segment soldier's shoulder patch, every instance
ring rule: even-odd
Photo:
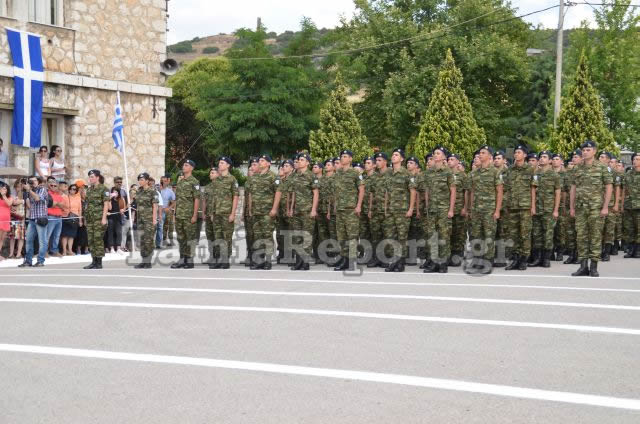
[[[279,185],[280,184],[280,180],[278,179],[276,179],[275,182],[276,185]]]
[[[457,175],[455,174],[453,174],[453,177],[454,181],[457,181]]]
[[[318,179],[314,179],[313,182],[314,184],[318,184]]]
[[[364,179],[363,175],[359,175],[359,179],[362,180]]]
[[[611,167],[609,166],[607,166],[607,169],[610,174],[612,171]]]
[[[201,189],[200,188],[200,186],[198,185],[194,185],[194,189],[197,190]]]
[[[110,196],[110,195],[109,191],[106,191],[104,192],[105,196]]]
[[[538,181],[538,175],[536,174],[533,175],[533,180],[536,181]]]
[[[415,177],[411,177],[410,179],[411,183],[414,183],[415,181]]]
[[[234,184],[236,189],[237,187],[238,189],[239,185],[237,181],[236,180]]]

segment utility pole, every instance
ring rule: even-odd
[[[559,5],[559,17],[557,39],[557,47],[556,70],[556,77],[554,115],[554,128],[556,128],[561,106],[562,71],[563,49],[563,31],[564,9],[564,0],[560,0]]]

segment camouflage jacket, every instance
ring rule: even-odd
[[[330,204],[332,204],[333,192],[331,185],[331,180],[332,176],[326,175],[319,179],[318,187],[319,191],[319,197],[318,210],[319,214],[326,215],[327,211],[329,211]]]
[[[536,202],[536,213],[548,213],[553,212],[555,201],[555,190],[561,190],[562,186],[560,175],[550,167],[547,169],[541,169],[535,176],[537,181]]]
[[[408,211],[410,204],[410,189],[417,189],[417,184],[416,177],[410,174],[405,168],[402,167],[396,170],[394,169],[388,171],[388,174],[385,179],[385,184],[387,195],[387,203],[386,211],[390,213],[405,213]]]
[[[86,190],[86,204],[85,217],[87,220],[100,221],[102,218],[104,203],[110,200],[110,194],[108,188],[104,185],[98,184],[94,186],[89,186]]]
[[[214,180],[213,189],[213,206],[212,210],[207,212],[208,216],[215,215],[227,215],[231,214],[233,207],[233,198],[239,195],[239,189],[237,181],[234,176],[229,173],[225,176],[220,175],[219,177]]]
[[[572,181],[572,185],[576,187],[575,202],[575,207],[580,208],[597,209],[602,208],[604,200],[605,186],[613,183],[613,176],[608,167],[595,160],[590,166],[582,163],[574,167],[574,173]]]
[[[194,200],[200,196],[199,189],[200,189],[198,180],[193,175],[178,181],[176,188],[176,219],[191,219],[194,214]]]
[[[450,205],[451,187],[455,186],[454,181],[454,173],[445,165],[441,167],[434,167],[430,175],[428,189],[429,202],[428,204],[430,212],[436,212],[446,210],[448,210]]]
[[[319,180],[309,171],[303,172],[305,173],[295,172],[289,178],[291,179],[288,186],[288,191],[294,196],[293,200],[294,204],[293,210],[294,214],[307,214],[311,212],[313,201],[313,190],[318,188]]]
[[[151,222],[153,217],[153,205],[159,203],[158,194],[156,190],[152,187],[148,187],[148,188],[138,191],[136,197],[137,212],[137,216],[138,222],[147,221]]]
[[[499,170],[492,166],[487,167],[479,167],[471,172],[471,188],[473,191],[474,197],[472,206],[474,211],[483,211],[487,212],[495,210],[497,198],[497,194],[496,187],[503,185],[503,180],[502,175]]]
[[[248,213],[251,215],[268,215],[272,208],[274,197],[276,190],[276,177],[274,173],[270,171],[263,174],[254,174],[245,186],[245,192],[248,202],[251,202],[247,206]]]
[[[624,178],[625,196],[624,205],[625,209],[640,209],[640,171],[635,171],[637,170],[633,169],[626,173]]]
[[[358,173],[358,171],[353,168],[344,169],[340,168],[335,174],[332,184],[333,194],[336,204],[336,210],[343,211],[356,208],[357,204],[360,186],[364,185],[364,177]]]
[[[454,209],[454,214],[460,214],[464,206],[464,200],[465,184],[467,176],[464,172],[460,171],[454,171],[453,173],[454,183],[456,187],[456,197]]]
[[[524,163],[522,166],[514,165],[503,175],[505,191],[507,193],[503,201],[508,209],[531,209],[531,187],[538,187],[538,178],[533,168],[528,164]]]

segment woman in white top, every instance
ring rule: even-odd
[[[41,146],[39,150],[37,155],[35,156],[35,160],[34,167],[37,175],[45,179],[50,175],[50,160],[48,156],[48,146]]]
[[[66,180],[65,179],[66,170],[64,162],[62,158],[62,148],[56,145],[52,145],[52,150],[50,156],[50,168],[51,174],[58,182]]]

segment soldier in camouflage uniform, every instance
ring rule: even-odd
[[[590,276],[595,277],[599,276],[597,265],[601,255],[602,228],[604,224],[604,219],[609,213],[608,206],[611,198],[613,178],[611,173],[606,166],[595,159],[595,154],[597,146],[594,141],[588,140],[581,145],[583,162],[575,167],[570,196],[571,200],[570,215],[576,217],[576,224],[578,252],[580,267],[572,276]],[[588,267],[587,260],[591,259],[590,267]]]
[[[632,246],[623,258],[640,258],[640,153],[635,152],[631,157],[633,167],[625,175],[623,184],[625,193],[624,208],[626,214],[627,230],[626,240]]]
[[[231,159],[226,156],[219,157],[218,166],[219,177],[214,181],[213,192],[214,199],[212,210],[208,212],[208,218],[213,220],[215,235],[215,243],[218,244],[219,256],[214,263],[209,264],[209,269],[229,269],[233,243],[233,235],[237,208],[239,197],[239,188],[237,180],[230,172],[233,163]]]
[[[385,180],[386,196],[385,208],[386,212],[383,226],[384,236],[387,241],[394,240],[398,243],[401,249],[400,255],[394,252],[392,259],[385,272],[404,272],[405,266],[405,260],[408,250],[407,241],[410,219],[415,208],[417,182],[415,176],[410,175],[408,171],[403,167],[403,163],[405,156],[404,150],[397,148],[393,152],[391,159],[392,164],[392,168]],[[390,253],[396,249],[390,245]]]
[[[199,238],[197,231],[198,212],[200,203],[199,182],[192,174],[195,164],[192,160],[188,160],[183,164],[182,171],[183,175],[179,180],[177,184],[176,195],[176,229],[181,260],[171,265],[173,269],[181,268],[190,269],[194,268],[193,261],[195,247]]]
[[[331,178],[334,173],[333,157],[325,160],[323,164],[323,176],[317,177],[319,181],[318,186],[319,193],[318,212],[318,216],[316,217],[317,239],[316,243],[323,253],[316,258],[316,264],[321,264],[325,261],[321,258],[330,259],[326,254],[327,244],[331,238],[330,229],[330,223],[331,215],[330,210],[333,193],[331,189]]]
[[[421,209],[420,221],[422,236],[424,243],[421,253],[425,260],[419,268],[426,269],[434,266],[431,253],[431,244],[435,241],[430,239],[435,235],[434,218],[429,212],[429,208],[426,202],[428,188],[431,183],[430,179],[433,172],[434,162],[432,153],[425,154],[425,169],[416,179],[416,207]]]
[[[139,269],[152,268],[151,259],[153,254],[158,214],[158,205],[159,201],[158,194],[154,187],[150,186],[150,178],[148,173],[140,173],[137,178],[140,189],[137,193],[136,200],[137,229],[142,232],[140,239],[140,248],[142,261],[134,267]]]
[[[577,237],[575,222],[575,217],[570,215],[570,195],[571,187],[575,172],[575,167],[582,162],[582,153],[581,149],[576,149],[571,155],[571,160],[568,165],[565,177],[565,184],[567,187],[568,196],[566,209],[567,213],[567,237],[565,243],[568,249],[569,257],[562,263],[567,264],[578,264]]]
[[[290,197],[288,187],[293,170],[293,161],[287,160],[281,164],[278,177],[275,182],[276,188],[275,200],[278,205],[278,214],[276,226],[276,237],[278,253],[277,260],[277,264],[284,263],[285,259],[285,233],[291,230],[291,221],[288,215],[290,201]]]
[[[428,214],[432,218],[435,237],[429,237],[433,242],[430,247],[431,261],[433,265],[425,268],[423,272],[428,273],[432,272],[447,273],[451,251],[450,247],[452,219],[454,215],[456,196],[455,176],[447,164],[447,154],[444,148],[438,146],[432,153],[434,165],[429,179],[430,183],[425,194],[426,198],[425,203],[428,207]]]
[[[252,185],[250,183],[252,178],[258,171],[258,158],[250,157],[248,163],[247,181],[245,182],[243,208],[243,218],[245,230],[245,237],[247,256],[243,262],[246,267],[252,266],[254,239],[255,241],[253,230],[254,225],[252,216],[248,213],[250,204],[252,204],[254,193],[251,189]]]
[[[405,259],[406,265],[417,265],[417,258],[424,255],[424,249],[418,246],[419,242],[424,239],[422,228],[422,210],[424,207],[422,200],[425,192],[420,192],[422,178],[424,173],[421,171],[419,161],[416,157],[410,156],[406,161],[407,170],[416,180],[417,191],[416,192],[416,204],[413,215],[410,220],[408,239],[409,244],[408,255]]]
[[[103,184],[99,183],[100,171],[95,169],[88,172],[89,182],[89,186],[86,191],[86,196],[85,198],[86,206],[84,214],[84,222],[86,227],[88,239],[88,246],[92,256],[92,263],[84,267],[84,269],[102,269],[102,259],[104,256],[104,237],[107,227],[107,215],[110,204],[110,194],[108,188]]]
[[[508,238],[513,244],[513,254],[511,261],[505,270],[527,270],[527,260],[531,252],[532,219],[536,212],[536,197],[537,177],[534,170],[525,160],[528,153],[527,147],[523,145],[517,145],[514,150],[514,163],[503,176],[505,189],[509,193],[505,200],[506,206],[509,212],[509,218],[506,224],[508,229]]]
[[[610,167],[610,163],[612,156],[610,152],[603,151],[598,156],[598,161],[604,165],[612,175],[613,181],[613,186],[611,198],[608,206],[609,214],[604,219],[604,224],[602,230],[602,235],[601,260],[606,262],[610,260],[610,256],[615,234],[615,208],[618,201],[617,196],[619,196],[619,188],[621,183],[621,179],[615,179],[614,170]]]
[[[203,216],[206,217],[208,212],[213,208],[213,183],[219,175],[216,167],[212,167],[209,174],[210,183],[205,186],[202,198],[203,208],[202,206]],[[214,243],[215,239],[215,233],[213,223],[210,219],[205,219],[205,232],[208,244],[209,256],[207,263],[213,262],[218,255],[216,247]]]
[[[372,207],[370,211],[370,219],[371,241],[373,254],[371,260],[366,267],[386,266],[381,259],[382,251],[380,247],[384,236],[384,231],[383,227],[386,213],[387,203],[385,199],[386,195],[386,180],[390,172],[387,166],[388,162],[388,156],[383,152],[379,152],[374,155],[376,166],[376,172],[370,176],[371,179]]]
[[[362,204],[365,192],[364,177],[352,167],[353,153],[349,150],[343,150],[340,154],[340,169],[335,173],[332,186],[336,203],[336,226],[338,239],[341,249],[340,259],[335,266],[334,271],[354,270],[356,265],[358,239],[360,230],[359,218],[362,211]]]
[[[320,234],[322,230],[322,226],[321,222],[322,218],[322,214],[321,210],[322,206],[322,196],[320,192],[320,183],[323,177],[324,166],[323,162],[317,161],[319,162],[312,163],[311,171],[314,176],[319,182],[319,194],[318,215],[314,222],[313,241],[312,250],[312,254],[316,264],[321,264],[325,262],[320,259],[319,250],[319,245],[321,241]]]
[[[292,229],[297,233],[295,239],[295,245],[302,246],[302,252],[297,251],[296,260],[292,267],[293,270],[309,270],[309,260],[311,256],[313,226],[317,213],[318,197],[319,199],[318,187],[319,181],[314,177],[309,169],[309,165],[311,161],[311,157],[305,153],[300,153],[298,156],[297,168],[288,185],[288,190],[291,197],[290,206],[288,215],[292,221]]]
[[[495,249],[495,239],[496,223],[499,218],[502,205],[503,189],[503,182],[502,175],[492,164],[492,149],[487,145],[483,145],[478,152],[479,166],[471,172],[470,217],[472,224],[472,251],[476,249],[478,243],[482,244],[482,249],[485,253],[481,255],[474,251],[474,261],[473,268],[488,273],[492,272]]]
[[[506,258],[511,257],[511,249],[508,245],[507,240],[509,236],[508,224],[508,210],[506,206],[509,194],[506,185],[504,186],[502,208],[500,216],[497,222],[496,231],[496,259],[494,262],[494,267],[507,267]],[[503,180],[508,169],[504,151],[498,150],[493,155],[493,163],[495,168],[502,174]]]
[[[540,265],[546,268],[550,267],[550,261],[553,248],[553,242],[555,226],[559,215],[559,208],[561,197],[561,183],[559,175],[553,169],[550,163],[551,152],[547,151],[542,151],[539,155],[539,170],[535,177],[536,177],[538,184],[536,192],[536,209],[537,213],[533,222],[532,238],[534,241],[534,246],[541,250],[540,260],[531,266],[536,266]]]
[[[362,205],[362,213],[360,214],[359,227],[360,228],[359,237],[362,245],[366,248],[363,256],[367,264],[373,257],[373,247],[371,243],[371,214],[373,199],[372,186],[373,178],[371,177],[375,175],[375,160],[371,155],[363,160],[364,171],[363,175],[365,190],[364,199]]]
[[[624,182],[624,166],[621,161],[616,159],[612,168],[614,172],[614,187],[617,182],[619,186],[616,188],[620,191],[616,195],[616,205],[614,206],[615,226],[615,231],[613,247],[612,248],[611,255],[618,255],[618,253],[621,249],[622,229],[623,208],[624,198],[623,200],[624,192],[623,184]],[[612,158],[612,164],[614,161]]]
[[[451,248],[452,254],[448,266],[460,266],[464,255],[465,245],[467,236],[466,231],[467,203],[466,202],[465,187],[467,176],[460,164],[460,157],[456,154],[450,154],[447,160],[449,166],[453,173],[454,179],[454,183],[456,187],[456,197],[454,211],[454,215],[452,219],[451,242]]]
[[[561,189],[561,194],[559,210],[559,215],[555,229],[554,236],[554,254],[551,255],[551,259],[557,261],[562,261],[564,252],[566,248],[565,244],[566,236],[566,208],[568,195],[566,190],[564,162],[562,156],[555,152],[552,156],[552,168],[558,175],[560,179]]]

